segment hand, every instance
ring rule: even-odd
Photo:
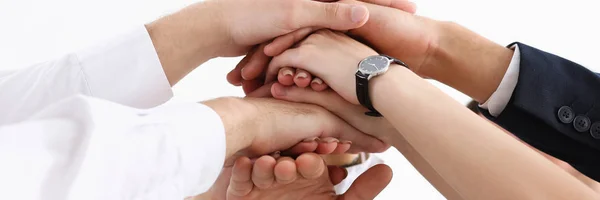
[[[199,65],[209,59],[222,56],[237,56],[245,54],[253,46],[305,27],[318,27],[339,30],[347,30],[362,26],[368,20],[368,11],[364,6],[301,0],[209,0],[189,6],[178,12],[148,24],[147,28],[167,76],[172,84]]]
[[[304,140],[319,137],[334,137],[339,139],[324,142],[336,142],[346,144],[353,144],[349,151],[354,152],[364,151],[369,152],[381,152],[387,149],[388,145],[373,137],[358,131],[334,115],[319,106],[287,102],[279,100],[262,98],[248,98],[244,99],[230,98],[223,98],[204,102],[221,116],[225,129],[227,144],[227,157],[229,161],[235,156],[253,156],[266,154],[287,149]]]
[[[248,93],[261,86],[262,82],[255,81],[255,79],[259,78],[266,67],[270,59],[270,56],[275,56],[287,49],[297,42],[305,38],[306,36],[319,29],[318,27],[307,27],[287,34],[276,39],[270,44],[268,42],[261,45],[257,48],[247,54],[245,58],[228,74],[227,78],[230,83],[234,85],[242,85],[243,81],[244,90]],[[415,13],[416,9],[415,4],[406,0],[363,0],[367,3],[362,3],[354,1],[340,1],[345,3],[357,5],[365,5],[370,8],[374,6],[373,4],[377,5],[385,6],[397,9],[402,10],[408,13]],[[381,24],[382,21],[393,20],[388,17],[384,17],[388,14],[390,14],[388,10],[384,10],[387,12],[375,15],[377,18],[370,16],[367,22],[371,26],[375,26],[372,24]],[[378,34],[394,33],[395,30],[386,30],[383,32]],[[359,28],[351,32],[366,30]],[[387,43],[392,41],[383,41]],[[375,7],[379,9],[380,6]],[[373,30],[372,28],[367,30]]]
[[[343,144],[322,142],[319,141],[329,141],[334,138],[320,138],[316,141],[312,140],[300,143],[280,154],[275,152],[272,156],[277,158],[281,155],[294,155],[296,156],[302,154],[302,153],[313,152],[323,155],[333,155],[345,152],[350,145]],[[185,199],[188,200],[223,200],[227,199],[227,190],[230,184],[230,181],[232,174],[233,165],[229,165],[224,167],[219,175],[217,179],[210,189],[206,192],[202,194],[192,197]],[[336,182],[340,182],[342,180],[339,178],[340,180]],[[341,177],[342,179],[345,177]]]
[[[317,200],[334,199],[373,199],[389,182],[392,176],[391,169],[385,165],[378,165],[373,167],[359,177],[351,187],[344,195],[338,196],[335,194],[334,185],[342,181],[345,177],[347,172],[339,167],[327,167],[321,157],[315,154],[307,153],[300,156],[295,160],[288,157],[275,158],[270,156],[264,156],[258,159],[254,164],[247,158],[242,157],[237,160],[233,168],[233,173],[227,194],[227,198],[233,200],[268,199],[284,199],[288,200],[301,199],[313,199]]]
[[[384,118],[378,118],[366,116],[364,113],[368,111],[367,109],[362,106],[352,104],[345,100],[335,92],[331,90],[320,91],[315,91],[309,88],[303,88],[295,86],[285,86],[276,82],[271,89],[272,94],[274,98],[293,102],[313,104],[320,106],[330,111],[360,131],[378,138],[385,142],[391,142],[390,136],[398,135],[397,130]]]
[[[292,66],[298,69],[305,70],[321,79],[325,82],[342,97],[348,101],[355,104],[359,104],[356,96],[355,85],[355,75],[358,63],[363,59],[369,56],[376,55],[378,53],[365,45],[349,37],[342,33],[325,30],[320,30],[298,43],[296,48],[290,49],[272,59],[266,74],[266,82],[270,82],[276,79],[278,73],[284,76],[286,69],[280,70],[282,67]]]

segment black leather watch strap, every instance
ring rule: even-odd
[[[383,54],[380,55],[386,57],[391,60],[392,60],[392,63],[400,65],[405,67],[408,68],[408,66],[402,61],[390,56]]]
[[[356,73],[356,89],[357,97],[361,105],[364,105],[367,109],[371,110],[365,113],[365,114],[369,116],[380,117],[382,116],[372,105],[369,94],[369,81],[367,75],[363,74],[360,71]]]

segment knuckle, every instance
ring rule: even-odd
[[[330,19],[335,18],[339,15],[340,9],[340,4],[336,3],[326,3],[328,4],[323,4],[324,6],[323,5],[324,12],[326,16],[326,18]]]

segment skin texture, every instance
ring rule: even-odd
[[[391,169],[384,165],[377,165],[370,169],[358,178],[348,191],[344,195],[336,196],[333,186],[341,181],[346,175],[344,170],[338,167],[327,167],[324,161],[319,155],[311,153],[304,153],[294,160],[289,157],[281,157],[277,158],[270,156],[264,156],[260,158],[253,163],[247,158],[241,158],[237,160],[233,168],[233,173],[227,194],[228,199],[235,200],[260,199],[287,199],[291,200],[312,199],[318,200],[337,199],[355,200],[372,199],[388,184],[392,176]]]
[[[271,42],[264,43],[248,53],[246,56],[227,76],[228,81],[234,85],[243,85],[244,91],[248,93],[262,86],[264,82],[264,72],[272,56],[275,56],[290,48],[295,44],[320,28],[307,27],[276,38]],[[389,26],[386,22],[391,21],[389,17],[394,16],[395,12],[389,11],[403,11],[401,13],[407,15],[411,15],[415,13],[417,7],[414,3],[404,0],[366,0],[361,2],[344,0],[340,3],[365,6],[371,10],[369,18],[365,25],[356,29],[352,29],[349,33],[356,35],[364,33],[367,39],[371,39],[376,40],[383,44],[389,44],[389,40],[385,40],[393,37],[396,35],[388,35],[385,33],[391,33],[403,30],[388,30]],[[317,90],[326,88],[326,86],[316,86]],[[379,34],[368,34],[371,32],[376,32]],[[387,31],[381,31],[385,28]]]
[[[450,199],[596,199],[593,191],[539,154],[506,134],[495,126],[477,116],[408,69],[393,64],[388,72],[370,80],[370,94],[375,107],[396,130],[395,134],[388,132],[370,133],[402,151],[402,143],[407,142],[425,160],[441,180],[450,188],[440,191]],[[353,76],[358,62],[371,54],[373,50],[366,46],[352,40],[342,38],[347,36],[329,31],[320,31],[313,34],[294,48],[287,50],[273,59],[266,74],[276,74],[280,68],[291,66],[305,70],[322,79],[343,99],[357,106]],[[272,95],[281,97],[288,93],[274,89]],[[340,49],[352,49],[352,53],[339,53]],[[464,30],[447,29],[464,35]],[[491,45],[483,40],[481,46]],[[474,34],[462,37],[479,37]],[[356,127],[361,124],[351,124]]]
[[[324,28],[329,28],[337,30],[346,30],[360,27],[367,21],[369,13],[364,6],[356,6],[340,3],[326,3],[314,1],[294,0],[285,1],[273,0],[210,0],[194,4],[183,9],[146,25],[150,36],[169,82],[173,85],[195,68],[211,58],[227,56],[237,56],[245,54],[254,46],[272,39],[307,27]]]
[[[339,143],[346,149],[350,148],[350,152],[355,151],[380,152],[385,150],[390,146],[373,137],[365,134],[355,129],[339,118],[319,106],[287,102],[279,100],[260,98],[247,98],[243,99],[229,98],[208,101],[204,103],[220,115],[224,124],[227,143],[226,159],[231,162],[238,156],[257,156],[287,149],[304,140],[319,137],[331,137],[338,138],[327,143]],[[345,141],[353,141],[352,147]]]

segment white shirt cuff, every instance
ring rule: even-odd
[[[496,117],[500,115],[507,105],[511,98],[518,81],[519,72],[520,68],[520,50],[517,44],[510,48],[514,48],[514,53],[508,68],[500,84],[497,89],[490,97],[487,101],[480,106],[480,107],[489,111],[490,115]]]
[[[170,85],[163,70],[149,34],[144,26],[140,26],[134,30],[110,41],[107,41],[100,45],[76,53],[81,65],[84,76],[92,96],[137,108],[149,108],[154,107],[163,103],[170,99],[173,95]]]
[[[208,191],[212,186],[219,176],[225,160],[226,148],[225,130],[223,124],[219,115],[209,107],[199,103],[181,102],[177,100],[172,100],[165,104],[151,110],[153,116],[171,116],[167,120],[167,124],[171,124],[172,133],[178,133],[174,136],[181,149],[180,165],[182,167],[178,174],[183,177],[183,192],[188,196],[194,196]]]

